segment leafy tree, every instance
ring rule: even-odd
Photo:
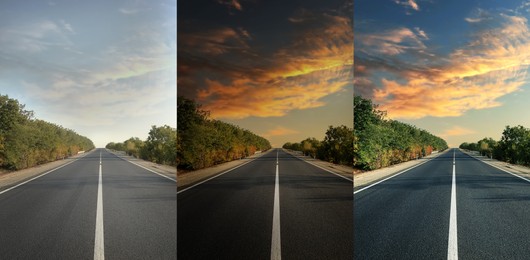
[[[10,99],[8,96],[0,95],[0,167],[5,169],[16,170],[35,166],[36,165],[60,159],[76,154],[81,150],[87,151],[94,148],[92,141],[86,137],[79,135],[75,131],[41,120],[33,118],[33,112],[24,109],[25,106],[14,99]]]

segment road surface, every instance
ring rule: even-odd
[[[82,157],[43,176],[13,189],[3,191],[0,195],[0,259],[98,259],[102,256],[108,259],[176,259],[176,183],[128,162],[103,149],[96,149]]]
[[[218,177],[186,190],[179,190],[177,198],[178,259],[279,259],[353,259],[353,205],[352,182],[323,170],[278,149],[273,149],[256,159]]]
[[[354,196],[354,259],[527,259],[530,254],[528,239],[530,232],[530,182],[493,167],[473,158],[457,149],[452,149],[421,165],[369,188],[364,190],[356,189]]]

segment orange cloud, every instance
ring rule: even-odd
[[[416,119],[428,116],[444,117],[449,116],[459,116],[471,109],[482,109],[496,107],[502,105],[497,99],[505,95],[519,90],[526,81],[526,70],[530,62],[530,36],[526,18],[514,16],[501,15],[503,22],[501,26],[493,29],[489,28],[474,35],[473,39],[467,46],[455,50],[448,58],[444,65],[439,65],[401,71],[399,75],[402,79],[381,79],[382,89],[373,89],[373,96],[376,101],[381,104],[381,108],[388,111],[388,115],[393,118],[405,118]],[[355,82],[366,83],[367,78],[362,77]],[[406,37],[411,37],[409,33],[405,33]]]
[[[279,136],[290,135],[294,134],[298,134],[299,132],[295,130],[290,129],[279,126],[278,126],[275,128],[271,129],[265,133],[262,134],[262,136],[266,137]]]
[[[443,133],[439,134],[441,137],[460,136],[474,134],[476,133],[476,131],[469,129],[464,128],[459,126],[453,126],[453,127],[444,131]]]
[[[283,80],[278,83],[272,84],[260,84],[259,87],[253,86],[255,81],[248,79],[239,79],[235,80],[229,85],[224,85],[217,81],[211,80],[207,80],[207,89],[198,91],[198,99],[203,105],[203,109],[211,111],[212,118],[227,118],[240,119],[252,116],[261,117],[271,117],[284,116],[290,111],[296,109],[306,109],[319,107],[326,104],[318,99],[340,91],[348,84],[347,77],[341,76],[339,72],[331,70],[322,70],[313,72],[288,80]],[[330,80],[337,80],[333,82],[327,82]],[[342,69],[348,69],[346,66]]]
[[[301,32],[289,46],[276,50],[272,59],[262,59],[246,68],[242,66],[233,69],[228,72],[223,71],[218,75],[207,78],[197,92],[197,99],[202,104],[204,109],[209,110],[213,118],[227,118],[240,119],[251,116],[260,117],[284,116],[290,111],[320,107],[326,104],[320,99],[331,94],[341,92],[345,87],[353,83],[353,34],[350,18],[323,14],[322,18],[325,22],[319,21],[320,27]],[[221,34],[230,36],[221,39],[233,37],[240,39],[245,35],[241,31],[229,30]],[[188,67],[183,67],[180,73],[189,73]],[[270,63],[255,65],[266,60]]]

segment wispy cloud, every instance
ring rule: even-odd
[[[243,9],[241,5],[239,0],[218,0],[218,3],[228,6],[231,9],[235,9],[239,11],[243,11]]]
[[[314,20],[306,20],[295,23],[300,29],[295,37],[288,45],[276,50],[268,57],[257,53],[253,47],[251,38],[242,29],[220,28],[190,35],[183,33],[179,44],[184,44],[182,49],[187,51],[180,52],[178,72],[179,91],[193,90],[197,92],[189,94],[196,97],[206,110],[210,110],[213,117],[240,119],[253,116],[262,117],[283,116],[293,110],[314,108],[326,105],[321,99],[326,96],[343,91],[345,87],[352,84],[353,44],[353,34],[350,18],[337,15],[321,14]]]
[[[371,46],[371,49],[366,49],[367,52],[377,52],[381,54],[392,55],[396,55],[411,51],[418,52],[426,50],[427,48],[423,42],[428,38],[425,32],[418,28],[417,28],[415,32],[408,28],[402,27],[394,29],[388,30],[382,32],[363,35],[359,40],[361,41],[364,46]]]
[[[139,10],[138,9],[128,8],[121,8],[117,10],[119,11],[119,12],[123,14],[130,15],[138,13]]]
[[[389,117],[414,119],[430,116],[442,117],[449,116],[459,116],[471,109],[484,109],[502,105],[497,99],[505,95],[519,90],[523,84],[527,82],[526,72],[530,61],[530,36],[526,18],[501,14],[493,20],[485,20],[481,23],[476,23],[477,27],[472,39],[467,45],[453,51],[450,55],[433,59],[431,63],[416,63],[405,60],[393,60],[394,64],[383,65],[375,61],[375,57],[362,59],[356,66],[367,66],[363,69],[357,67],[355,72],[360,71],[360,79],[356,79],[356,84],[363,85],[373,90],[372,94],[376,101],[381,104],[381,108],[388,111]],[[374,82],[373,74],[379,71],[385,71],[391,75],[381,78],[379,82]],[[423,48],[418,48],[418,53]]]
[[[417,4],[415,0],[411,0],[403,1],[395,0],[394,2],[397,4],[405,6],[408,8],[410,8],[416,11],[419,11],[420,9],[419,5]]]
[[[52,47],[63,47],[72,45],[72,44],[67,34],[73,31],[72,27],[61,19],[61,26],[50,20],[41,20],[41,21],[8,27],[0,27],[0,33],[2,36],[0,39],[0,43],[3,47],[4,50],[19,51],[25,51],[33,53],[37,52],[41,52]]]

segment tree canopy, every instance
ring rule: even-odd
[[[283,148],[297,151],[301,151],[306,155],[326,161],[338,164],[349,165],[353,165],[353,130],[343,125],[337,127],[329,126],[328,130],[326,131],[324,140],[320,141],[314,138],[307,138],[297,143],[292,143],[288,142],[283,145]]]
[[[519,125],[514,127],[506,126],[502,133],[501,139],[498,142],[491,138],[484,138],[474,143],[465,142],[458,146],[462,149],[477,151],[482,155],[486,156],[510,163],[530,166],[530,153],[528,152],[530,149],[530,129]]]
[[[408,124],[394,120],[385,119],[386,112],[379,110],[377,105],[373,104],[370,99],[365,99],[359,96],[354,96],[354,128],[353,135],[354,143],[353,156],[354,166],[362,169],[371,170],[389,166],[390,165],[422,157],[428,155],[435,150],[441,151],[448,148],[446,141],[424,130]]]
[[[141,140],[137,137],[132,137],[120,143],[111,142],[106,145],[106,148],[119,151],[123,151],[132,156],[157,163],[176,166],[176,151],[177,147],[176,134],[176,129],[166,125],[158,127],[154,124],[148,134],[146,141]]]
[[[190,170],[200,169],[225,162],[246,157],[253,154],[257,151],[264,151],[271,148],[270,142],[266,139],[251,132],[234,125],[217,120],[209,119],[209,112],[201,109],[201,106],[194,101],[178,95],[177,100],[177,143],[176,150],[178,168]]]
[[[5,95],[0,95],[0,167],[6,169],[13,170],[17,170],[26,168],[63,158],[76,154],[80,151],[87,151],[93,149],[94,145],[92,141],[86,137],[79,135],[74,131],[52,123],[33,118],[33,111],[24,110],[25,106],[19,103],[16,99],[12,99]]]

